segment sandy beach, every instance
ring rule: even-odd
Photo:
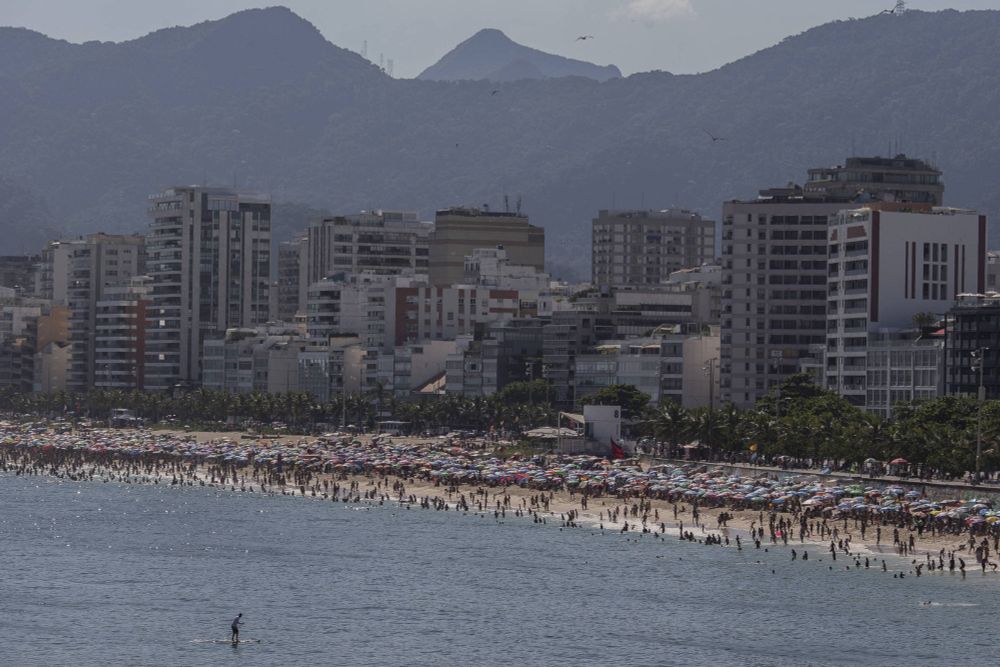
[[[494,486],[372,471],[367,473],[311,470],[280,460],[263,465],[249,461],[212,462],[181,458],[152,463],[112,457],[80,466],[78,457],[67,457],[61,465],[51,461],[52,453],[43,445],[40,451],[4,449],[3,467],[26,473],[133,483],[200,485],[238,492],[290,495],[362,505],[396,503],[406,506],[493,516],[498,521],[521,520],[567,528],[625,532],[652,539],[682,539],[693,543],[714,544],[747,550],[784,548],[792,557],[837,562],[837,567],[875,567],[918,574],[954,571],[956,559],[972,574],[982,568],[972,551],[983,540],[980,535],[970,545],[970,535],[911,530],[904,526],[867,524],[862,535],[862,522],[855,518],[802,517],[798,511],[776,511],[697,506],[689,502],[640,497],[619,497],[578,491],[572,488],[534,489],[511,484]],[[184,441],[203,447],[234,446],[238,443],[250,449],[278,444],[308,452],[325,440],[298,436],[262,438],[239,433],[156,431],[154,438]],[[404,449],[428,444],[428,438],[374,438],[378,436],[350,436],[360,447],[389,442]],[[991,538],[985,562],[987,575],[995,571],[996,538]],[[137,432],[122,430],[121,438],[137,438]]]

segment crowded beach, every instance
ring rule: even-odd
[[[584,528],[744,549],[786,548],[792,559],[826,560],[827,567],[878,568],[896,576],[980,572],[984,575],[996,572],[1000,533],[1000,512],[989,498],[927,498],[922,491],[897,485],[868,485],[815,475],[743,477],[703,463],[647,465],[633,459],[614,461],[594,456],[509,455],[480,441],[473,446],[456,438],[411,438],[333,433],[313,438],[265,438],[246,435],[166,432],[143,429],[109,429],[68,422],[0,422],[0,469],[8,474],[54,475],[65,479],[217,487],[239,492],[296,495],[337,502],[372,503],[479,514],[502,521],[511,516],[566,528]]]

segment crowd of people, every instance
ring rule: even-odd
[[[180,485],[216,485],[246,492],[292,494],[346,502],[397,502],[408,507],[493,514],[500,521],[510,513],[544,523],[558,519],[561,527],[578,527],[591,517],[596,527],[666,537],[669,514],[679,539],[711,545],[731,545],[729,524],[741,513],[752,519],[743,528],[755,549],[775,545],[828,543],[831,556],[853,558],[856,568],[871,565],[858,544],[913,560],[911,572],[967,570],[963,556],[972,557],[984,572],[998,568],[989,558],[1000,551],[1000,514],[987,498],[931,499],[920,491],[896,485],[880,486],[844,485],[817,477],[740,476],[697,464],[669,464],[643,468],[636,460],[612,461],[592,456],[503,457],[490,450],[463,447],[448,439],[396,439],[385,436],[332,435],[322,438],[291,440],[221,437],[202,439],[189,435],[138,429],[110,429],[49,422],[0,422],[0,470],[15,474],[51,474],[70,479]],[[961,543],[921,551],[916,547],[926,539],[942,538]],[[738,534],[734,547],[744,548]]]

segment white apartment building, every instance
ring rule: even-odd
[[[872,335],[912,328],[914,315],[921,313],[941,314],[947,311],[961,293],[984,291],[986,270],[986,217],[970,210],[912,205],[880,204],[841,212],[831,220],[829,236],[826,378],[826,385],[860,407],[867,404],[869,349]]]
[[[391,349],[392,324],[394,320],[394,311],[387,311],[387,303],[391,298],[395,287],[423,283],[424,278],[411,275],[383,275],[366,272],[360,274],[340,273],[311,284],[307,292],[306,313],[306,328],[310,337],[324,339],[334,336],[357,335],[364,347]]]
[[[429,239],[434,230],[433,224],[419,221],[417,213],[375,210],[323,219],[311,224],[307,232],[308,253],[306,279],[311,284],[339,272],[380,274],[391,275],[409,272],[426,273],[428,267]]]
[[[205,338],[221,337],[227,329],[254,326],[268,321],[270,301],[270,273],[271,205],[268,197],[229,189],[194,186],[178,186],[150,196],[150,230],[147,238],[148,274],[152,279],[146,350],[146,387],[162,391],[178,383],[197,383],[201,377],[200,358]]]

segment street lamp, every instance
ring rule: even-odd
[[[975,474],[974,483],[978,484],[981,476],[981,443],[982,437],[981,420],[982,406],[985,399],[984,372],[985,352],[990,349],[987,347],[980,347],[971,352],[973,363],[972,369],[979,371],[979,377],[977,401],[977,426],[976,443]]]

